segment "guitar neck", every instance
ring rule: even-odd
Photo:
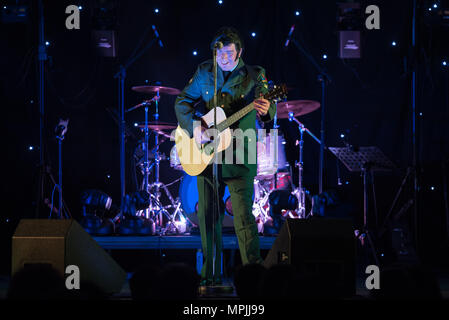
[[[250,103],[250,104],[240,110],[232,115],[222,122],[217,125],[216,127],[219,133],[220,132],[221,132],[242,118],[247,114],[254,109],[254,107],[253,103]]]

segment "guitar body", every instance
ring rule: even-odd
[[[209,143],[199,146],[196,142],[194,137],[199,134],[199,127],[194,128],[193,137],[190,138],[189,134],[178,125],[178,126],[175,132],[175,142],[179,159],[183,169],[186,173],[192,176],[196,176],[203,172],[206,168],[213,160],[215,152],[220,152],[228,148],[232,141],[231,131],[228,127],[218,134],[217,141],[218,144],[217,151],[213,150],[212,143]],[[201,118],[209,129],[214,126],[214,108]],[[216,107],[217,113],[217,124],[218,124],[226,120],[226,115],[223,109],[219,107]],[[216,129],[211,129],[212,134]]]

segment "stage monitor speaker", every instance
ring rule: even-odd
[[[355,267],[356,249],[356,243],[353,230],[352,221],[345,219],[311,218],[313,219],[287,219],[282,226],[278,235],[264,262],[265,267],[269,268],[276,264],[293,264],[304,276],[314,276],[321,279],[325,279],[329,290],[332,290],[342,296],[353,296],[355,292],[356,271]]]
[[[19,223],[12,238],[12,274],[24,267],[31,264],[48,264],[57,270],[64,276],[67,265],[76,265],[79,269],[81,285],[86,282],[93,284],[107,294],[116,293],[120,291],[126,279],[126,273],[97,243],[75,220],[22,219]]]

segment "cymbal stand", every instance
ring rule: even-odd
[[[298,185],[292,193],[296,196],[298,200],[298,204],[297,213],[301,219],[306,218],[306,214],[305,197],[306,193],[305,189],[302,184],[303,176],[303,143],[304,145],[303,137],[303,133],[306,132],[314,138],[317,142],[321,144],[321,141],[312,134],[309,129],[308,129],[300,122],[294,117],[292,111],[289,114],[289,121],[293,121],[297,123],[300,134],[300,140],[298,141],[299,147],[299,161],[295,164],[298,168],[299,172],[298,173]]]

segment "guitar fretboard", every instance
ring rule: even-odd
[[[253,103],[250,103],[250,104],[240,110],[222,122],[217,125],[216,128],[219,132],[221,132],[233,124],[254,109],[254,107]]]

